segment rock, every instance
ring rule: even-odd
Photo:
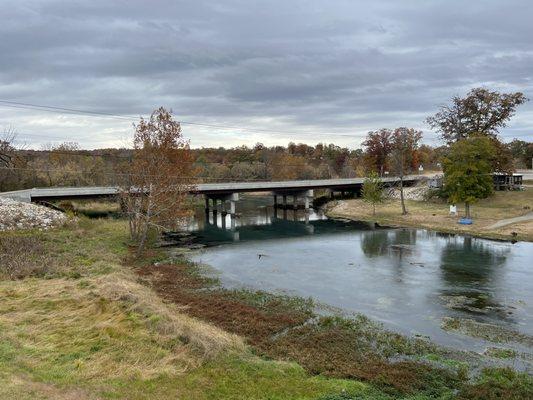
[[[406,200],[423,201],[426,199],[430,191],[430,189],[425,181],[418,184],[418,185],[410,187],[404,187],[404,197]],[[387,197],[395,199],[400,199],[400,190],[397,188],[390,188],[387,193]]]
[[[64,224],[67,220],[66,214],[46,207],[30,203],[21,202],[6,198],[0,197],[0,231],[31,229],[47,229]]]

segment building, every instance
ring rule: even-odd
[[[495,173],[492,174],[494,186],[494,190],[520,190],[522,186],[523,180],[523,175],[519,174]]]

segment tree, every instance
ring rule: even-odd
[[[14,143],[16,138],[16,133],[13,127],[6,127],[0,137],[0,167],[5,168],[9,167],[12,163],[15,151]]]
[[[516,165],[515,166],[519,168],[533,168],[532,161],[533,163],[533,143],[517,139],[513,139],[508,146],[513,158]]]
[[[373,167],[382,177],[387,164],[387,157],[392,148],[391,139],[392,132],[388,129],[381,129],[377,131],[372,131],[368,133],[367,138],[362,144],[366,149],[367,158],[373,166]]]
[[[293,180],[298,179],[305,174],[306,166],[306,161],[304,157],[287,154],[282,154],[274,157],[271,166],[271,176],[273,180]]]
[[[473,133],[495,137],[498,132],[499,128],[505,127],[507,122],[514,114],[517,107],[529,100],[520,92],[506,94],[488,90],[483,88],[474,88],[463,98],[456,96],[452,98],[452,104],[441,106],[439,111],[433,116],[427,118],[427,122],[431,128],[435,129],[441,133],[443,139],[449,144],[468,137]]]
[[[422,137],[422,132],[411,128],[400,127],[394,130],[392,134],[391,143],[392,148],[391,157],[391,163],[394,174],[400,178],[400,195],[402,211],[402,215],[407,215],[407,210],[405,204],[403,186],[403,182],[405,175],[411,173],[414,168],[417,168],[417,151],[419,142]]]
[[[491,162],[492,166],[491,168],[492,172],[511,174],[515,171],[513,160],[513,156],[508,145],[502,142],[496,137],[492,137],[490,138],[493,148],[494,146],[494,155]]]
[[[186,201],[186,196],[195,183],[195,171],[193,165],[193,160],[188,143],[183,139],[179,122],[173,120],[171,112],[161,107],[153,112],[149,120],[141,119],[139,124],[135,126],[133,159],[129,171],[129,184],[123,191],[123,199],[127,212],[131,237],[138,245],[137,255],[140,255],[144,249],[149,229],[153,227],[158,230],[165,229],[175,229],[184,217],[190,215],[190,209]]]
[[[449,202],[453,204],[465,202],[465,217],[470,218],[470,204],[474,203],[480,199],[488,197],[493,192],[492,165],[492,160],[495,156],[495,149],[490,138],[482,135],[473,135],[468,138],[452,144],[447,155],[443,160],[444,174],[444,188],[448,196]]]
[[[363,201],[371,204],[373,208],[373,215],[375,215],[375,210],[376,204],[382,203],[384,200],[383,188],[383,184],[382,179],[378,176],[376,172],[372,172],[369,176],[365,178],[362,188],[362,195]]]

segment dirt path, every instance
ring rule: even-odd
[[[501,228],[505,226],[519,222],[523,222],[531,220],[533,220],[533,212],[531,212],[527,214],[522,216],[511,218],[501,220],[492,225],[487,227],[486,229],[496,229]]]

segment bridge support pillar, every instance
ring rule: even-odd
[[[232,215],[232,216],[236,214],[236,203],[239,199],[239,193],[229,193],[231,194],[219,195],[206,195],[205,205],[206,203],[206,210],[209,211],[210,209],[209,204],[209,200],[212,200],[212,209],[213,213],[221,212],[223,216],[228,214]],[[226,202],[229,202],[229,210],[227,210],[226,206]],[[220,202],[220,211],[219,209],[219,200]]]
[[[311,207],[311,203],[314,196],[314,191],[312,190],[286,191],[279,193],[274,193],[274,209],[279,207],[285,209],[289,208],[296,209],[301,207],[308,211]],[[277,196],[282,196],[282,204],[279,206]],[[287,197],[292,196],[292,204],[288,205]]]

